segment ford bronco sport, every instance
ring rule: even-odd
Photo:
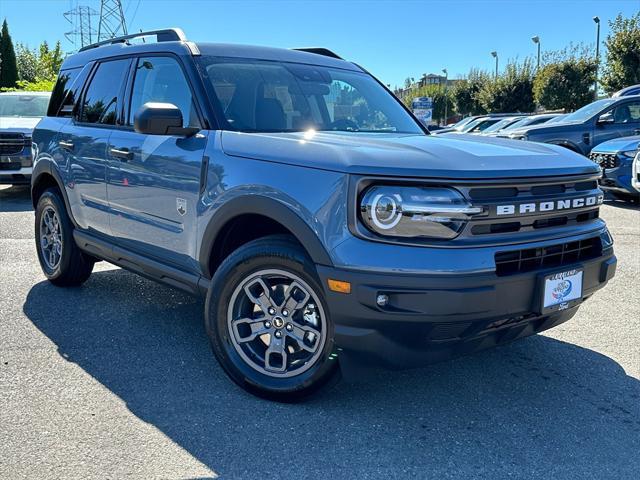
[[[64,61],[48,112],[33,134],[35,161],[32,183],[37,253],[45,276],[57,286],[75,286],[89,279],[95,261],[103,260],[206,299],[205,324],[216,357],[230,378],[254,394],[285,401],[298,400],[332,383],[339,373],[359,372],[362,365],[401,368],[417,366],[535,334],[570,319],[583,302],[613,277],[616,265],[611,236],[598,215],[603,196],[598,186],[599,166],[579,155],[558,146],[491,138],[451,138],[431,136],[401,103],[377,80],[360,67],[324,49],[291,50],[188,42],[180,30],[170,29],[122,37],[87,47]],[[135,43],[140,35],[156,38],[157,42]]]

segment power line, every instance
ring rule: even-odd
[[[98,28],[98,41],[106,40],[121,35],[127,35],[127,26],[126,24],[121,0],[101,0],[100,21]]]
[[[85,5],[79,5],[75,1],[75,6],[70,2],[71,9],[63,14],[64,18],[72,25],[72,30],[65,33],[65,38],[73,44],[76,48],[81,48],[96,41],[98,37],[95,27],[98,14],[93,8]]]

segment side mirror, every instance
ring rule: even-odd
[[[599,117],[597,121],[597,124],[610,124],[615,122],[615,120],[612,112],[607,112]]]
[[[143,105],[134,115],[134,130],[138,133],[153,135],[166,135],[191,136],[200,130],[194,127],[183,127],[183,117],[182,113],[178,107],[170,103],[148,102]]]

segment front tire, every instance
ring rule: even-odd
[[[274,235],[247,243],[229,256],[216,271],[207,296],[205,311],[206,328],[216,357],[231,379],[250,393],[273,400],[287,402],[299,401],[334,383],[339,374],[337,359],[334,354],[333,328],[324,296],[313,264],[299,244],[288,236]]]
[[[80,251],[73,238],[73,225],[67,212],[63,201],[57,189],[48,189],[39,197],[35,213],[35,238],[38,257],[42,270],[49,281],[58,286],[78,286],[85,282],[91,274],[94,264],[94,260]]]

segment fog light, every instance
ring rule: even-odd
[[[378,294],[376,300],[377,305],[381,307],[385,307],[388,303],[389,302],[389,298],[388,295],[382,294]]]

